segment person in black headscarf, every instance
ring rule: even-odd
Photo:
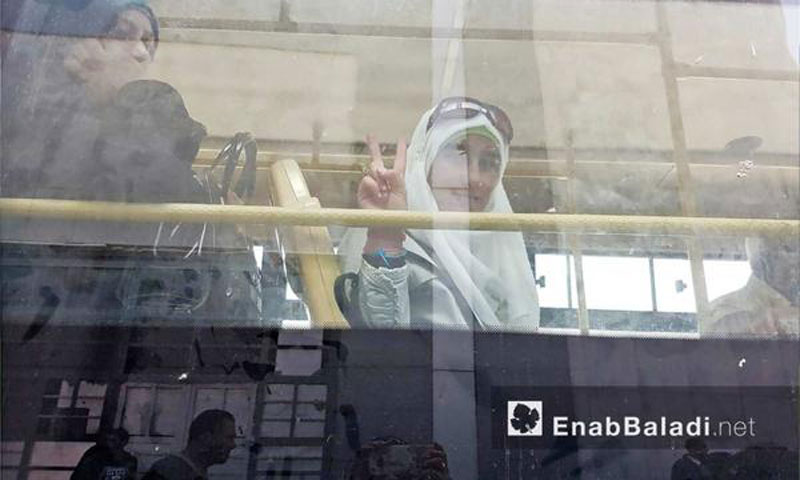
[[[101,166],[112,160],[106,145],[113,136],[106,124],[122,108],[118,105],[125,86],[146,82],[141,79],[152,62],[158,45],[159,29],[157,19],[145,0],[4,0],[2,20],[2,137],[0,144],[0,196],[10,197],[94,200],[110,196],[98,188],[98,179],[108,171]],[[114,241],[99,234],[113,232],[118,240],[126,235],[118,226],[32,219],[2,218],[0,228],[0,253],[2,257],[0,306],[6,319],[20,314],[19,322],[31,324],[23,339],[30,340],[53,318],[78,318],[90,322],[89,315],[67,315],[66,305],[81,305],[100,315],[117,307],[115,272],[105,268],[84,268],[80,263],[94,260],[80,257],[76,267],[60,268],[51,258],[65,256],[63,252],[27,243],[32,242],[58,245],[72,242],[100,243]]]
[[[15,197],[82,198],[87,194],[81,189],[82,177],[95,157],[96,140],[100,131],[102,111],[123,85],[143,77],[155,54],[159,36],[158,21],[145,0],[58,0],[42,1],[14,1],[6,8],[11,14],[2,17],[4,37],[2,91],[2,164],[0,168],[0,195]]]

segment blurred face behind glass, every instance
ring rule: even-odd
[[[124,447],[127,442],[123,441],[121,435],[116,432],[107,432],[104,437],[104,443],[110,450],[115,451],[120,450]]]
[[[794,305],[800,305],[800,250],[797,239],[788,238],[784,239],[761,239],[757,244],[756,251],[752,253],[750,261],[754,274],[778,291]]]
[[[223,464],[228,460],[230,453],[235,447],[236,434],[235,423],[226,419],[218,428],[216,433],[211,440],[209,451],[209,459],[212,460],[211,464]]]
[[[140,63],[147,63],[151,61],[152,57],[151,53],[154,49],[154,34],[150,21],[144,13],[138,10],[132,9],[123,12],[118,16],[116,24],[109,33],[108,44],[115,44],[118,49],[131,59]]]
[[[500,152],[495,142],[485,136],[477,134],[468,134],[464,136],[457,136],[442,147],[434,160],[428,177],[428,181],[440,211],[480,212],[485,210],[493,192],[500,179],[502,162]]]
[[[150,21],[143,12],[133,9],[128,9],[119,14],[115,23],[107,35],[101,38],[84,38],[76,40],[64,58],[64,67],[71,76],[78,81],[85,83],[91,96],[98,100],[106,100],[125,84],[143,77],[147,67],[152,60],[152,51],[154,51],[154,35]]]

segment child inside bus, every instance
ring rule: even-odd
[[[539,325],[538,297],[522,234],[518,232],[470,231],[466,220],[461,230],[372,227],[367,230],[365,239],[354,231],[348,232],[339,251],[345,254],[344,270],[358,270],[358,302],[361,318],[366,325],[379,328],[436,327],[462,329],[534,331]],[[358,206],[367,209],[436,212],[472,212],[513,213],[501,180],[509,160],[509,144],[514,133],[508,116],[498,107],[468,97],[452,97],[445,99],[422,116],[407,148],[402,140],[397,143],[397,153],[392,168],[385,167],[377,140],[367,137],[372,159],[358,187]]]

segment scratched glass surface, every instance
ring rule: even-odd
[[[694,465],[710,475],[762,473],[797,478],[797,433],[731,449],[673,438],[660,449],[590,448],[566,441],[541,450],[494,438],[496,388],[515,386],[797,387],[800,373],[800,168],[798,164],[800,11],[797,1],[503,0],[2,0],[2,148],[0,160],[0,226],[3,418],[0,458],[3,479],[35,479],[230,478],[391,479],[674,478]]]

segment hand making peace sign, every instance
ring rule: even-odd
[[[365,169],[365,174],[358,186],[357,195],[360,208],[369,209],[405,210],[407,208],[405,184],[406,147],[405,140],[398,139],[395,158],[392,168],[385,167],[378,142],[372,135],[368,135],[366,139],[370,151],[371,161]]]

